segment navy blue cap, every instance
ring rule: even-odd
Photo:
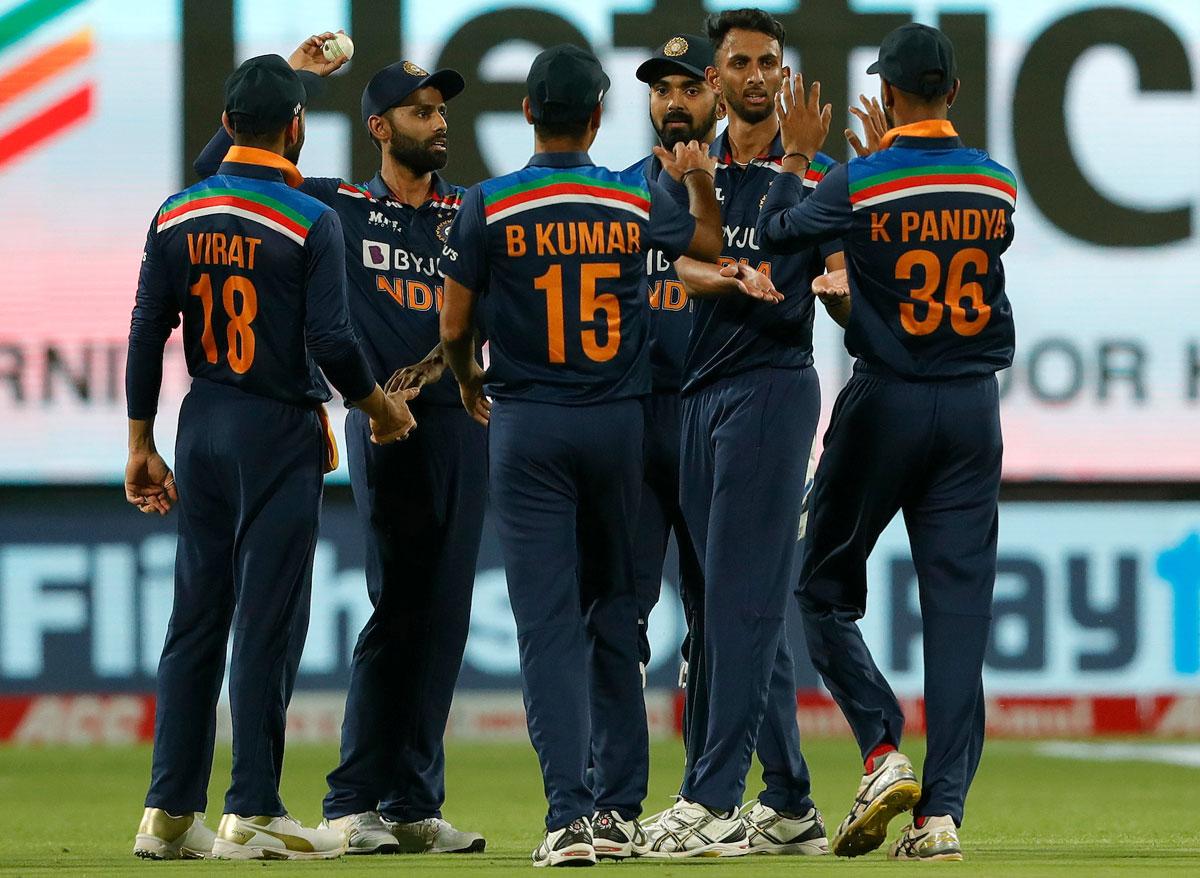
[[[636,69],[636,78],[645,83],[652,83],[665,76],[676,74],[690,75],[704,80],[706,68],[713,63],[714,51],[710,40],[706,37],[685,33],[670,37],[652,56]]]
[[[902,26],[887,35],[881,43],[878,60],[867,68],[867,74],[879,74],[886,81],[905,92],[930,97],[949,93],[955,81],[957,71],[953,45],[943,32],[930,26],[913,22]]]
[[[571,44],[560,44],[546,49],[537,55],[532,63],[527,78],[527,87],[531,113],[535,122],[568,122],[585,120],[602,100],[610,85],[610,81],[596,56],[587,50]]]
[[[299,76],[281,56],[270,54],[251,58],[242,63],[226,80],[224,89],[225,111],[269,125],[285,125],[298,115],[307,103],[308,95],[304,83]]]
[[[372,76],[362,95],[362,116],[364,123],[373,115],[380,115],[388,110],[401,104],[410,95],[421,88],[430,87],[438,89],[441,93],[443,100],[448,101],[462,92],[465,87],[465,81],[459,73],[450,69],[438,70],[432,74],[410,61],[400,61],[385,67]]]

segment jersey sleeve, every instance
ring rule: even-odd
[[[662,251],[668,260],[674,261],[686,253],[690,246],[695,233],[696,221],[689,211],[686,187],[668,176],[668,181],[654,181],[650,183],[651,203],[649,229],[649,247]],[[679,201],[679,191],[683,192],[683,202]]]
[[[839,238],[852,228],[852,212],[849,200],[847,165],[839,165],[828,172],[815,188],[805,187],[801,176],[781,172],[770,187],[759,216],[756,232],[760,245],[770,253],[795,253],[812,246]]]
[[[477,185],[467,190],[460,209],[449,231],[440,266],[444,275],[476,293],[480,293],[486,288],[488,279],[486,225],[484,217],[482,189]]]
[[[126,381],[127,414],[130,419],[144,420],[155,416],[161,385],[164,347],[171,333],[180,323],[179,299],[174,295],[159,246],[156,216],[148,231],[140,271],[127,348]]]
[[[313,224],[305,243],[308,254],[308,268],[306,280],[305,338],[309,353],[344,399],[351,401],[363,399],[373,391],[375,383],[350,321],[346,289],[345,252],[340,221],[335,211],[328,210]]]

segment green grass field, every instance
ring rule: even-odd
[[[538,841],[544,804],[536,762],[528,745],[454,744],[448,749],[448,819],[487,834],[488,848],[484,855],[353,857],[322,863],[141,862],[130,855],[148,775],[149,749],[0,749],[0,875],[142,875],[165,871],[209,875],[319,872],[341,877],[365,874],[530,875],[529,852]],[[857,860],[755,857],[739,859],[601,864],[600,869],[678,877],[697,869],[758,876],[806,874],[847,876],[891,874],[908,870],[949,870],[966,875],[1013,876],[1200,875],[1200,813],[1195,798],[1200,769],[1148,763],[1070,761],[1038,755],[1034,743],[999,741],[990,744],[972,793],[962,834],[965,863],[911,864],[889,862],[881,850]],[[855,748],[849,741],[818,740],[805,743],[817,800],[833,830],[849,803],[859,774]],[[325,774],[336,758],[335,746],[289,747],[283,797],[295,816],[309,823],[319,821]],[[654,745],[648,811],[666,808],[678,783],[681,746],[668,741]],[[209,824],[215,826],[219,816],[230,754],[219,751],[210,793]],[[906,748],[915,759],[921,755],[916,743]],[[760,789],[756,779],[747,789],[750,797]]]

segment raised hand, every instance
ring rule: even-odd
[[[810,159],[822,148],[828,135],[832,116],[832,104],[820,105],[820,81],[815,81],[806,95],[803,74],[797,74],[790,80],[785,79],[776,98],[776,113],[779,120],[782,145],[786,154],[802,154]]]
[[[850,296],[847,273],[845,268],[828,272],[815,278],[812,283],[812,291],[825,305],[832,305]]]
[[[848,128],[844,132],[847,140],[860,158],[879,152],[881,140],[889,128],[885,113],[877,98],[867,99],[865,95],[860,94],[859,98],[864,110],[851,106],[848,110],[861,121],[866,139],[865,146],[855,132]]]
[[[742,263],[734,263],[721,266],[720,275],[733,281],[738,291],[749,297],[774,304],[783,301],[784,297],[774,286],[769,276]]]
[[[311,36],[297,47],[289,57],[288,62],[293,69],[299,71],[308,71],[321,76],[327,76],[343,66],[349,59],[344,55],[332,61],[326,60],[323,54],[322,47],[327,40],[334,39],[336,35],[334,32],[326,32]],[[340,29],[337,33],[345,33]]]
[[[676,143],[673,150],[668,150],[659,145],[654,146],[653,152],[660,161],[664,171],[677,181],[681,181],[686,173],[693,171],[703,171],[713,178],[716,168],[716,158],[708,154],[708,145],[693,140],[687,144]]]

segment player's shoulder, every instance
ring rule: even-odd
[[[157,230],[161,232],[192,219],[217,214],[227,214],[249,219],[303,244],[312,228],[327,214],[337,215],[326,204],[282,182],[219,174],[200,181],[165,200],[156,215]]]

